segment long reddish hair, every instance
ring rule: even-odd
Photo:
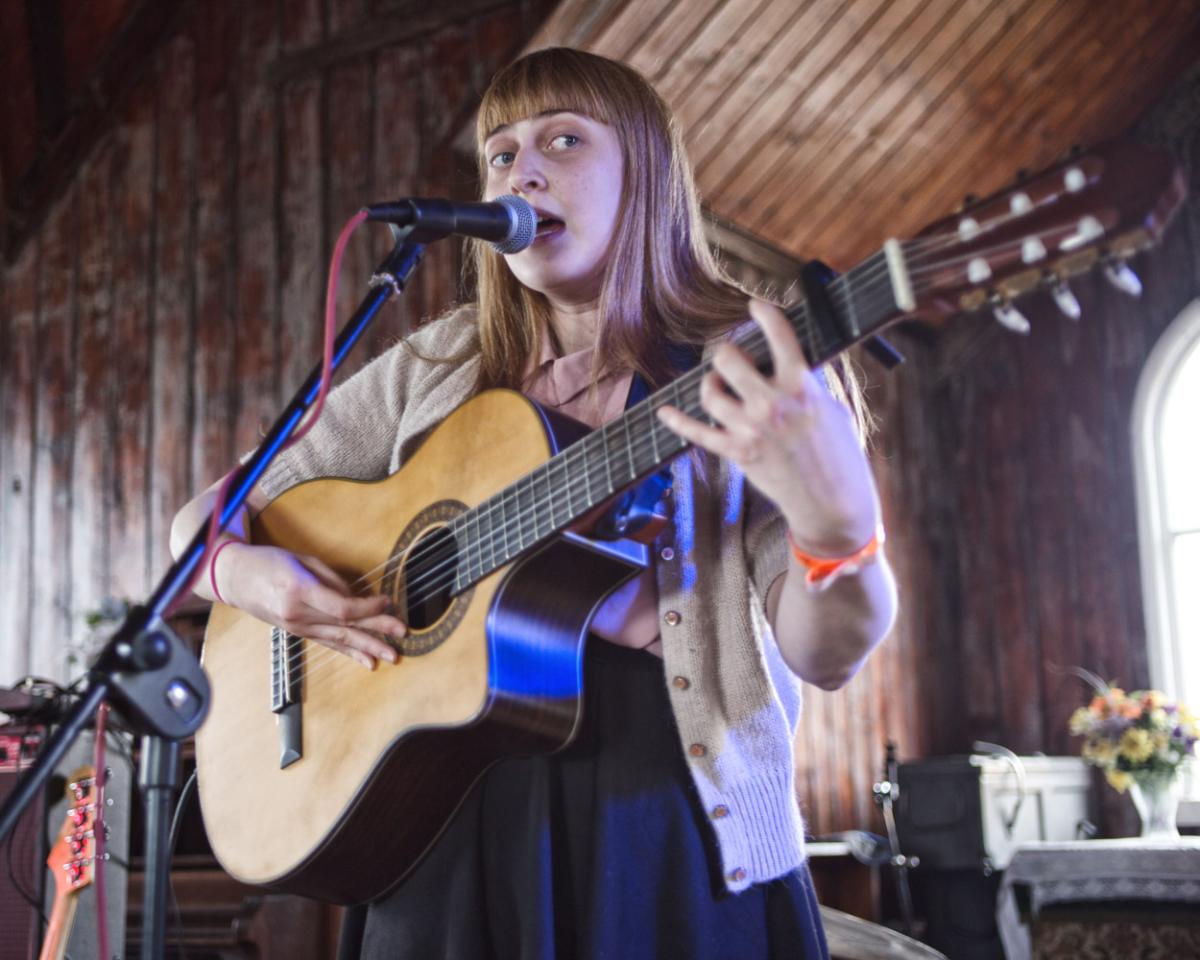
[[[476,134],[480,183],[486,182],[487,164],[483,143],[497,127],[550,111],[564,110],[582,114],[614,128],[623,153],[624,183],[615,232],[599,298],[593,379],[606,370],[635,369],[655,388],[675,377],[668,344],[702,345],[748,318],[748,294],[721,271],[705,238],[698,195],[679,126],[668,106],[640,73],[623,63],[572,48],[547,48],[530,53],[498,72],[484,95],[477,117]],[[481,351],[480,387],[521,387],[529,356],[537,355],[540,337],[549,329],[549,305],[544,296],[523,286],[489,244],[474,244]],[[850,401],[861,427],[865,422],[859,391],[847,365],[830,382],[834,390]]]

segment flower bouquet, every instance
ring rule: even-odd
[[[1126,692],[1119,687],[1102,685],[1090,703],[1076,710],[1070,718],[1070,733],[1084,737],[1081,755],[1085,761],[1102,769],[1108,782],[1120,792],[1131,791],[1143,824],[1143,836],[1162,834],[1177,835],[1174,823],[1181,768],[1193,755],[1200,732],[1200,721],[1182,703],[1169,703],[1161,692],[1153,690]]]

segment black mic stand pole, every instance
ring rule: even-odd
[[[208,710],[209,686],[197,660],[163,619],[205,556],[210,514],[179,559],[172,565],[147,603],[133,607],[89,668],[87,688],[0,808],[0,843],[5,838],[100,704],[107,699],[142,738],[139,784],[146,793],[144,898],[141,955],[155,960],[164,956],[166,901],[169,865],[167,845],[171,800],[178,787],[180,742],[200,728]],[[333,370],[337,368],[384,304],[394,294],[400,294],[420,260],[425,242],[438,237],[420,228],[393,228],[396,245],[371,278],[371,290],[334,342]],[[239,509],[251,489],[294,431],[319,393],[322,366],[319,362],[251,457],[240,467],[218,521],[222,530]]]

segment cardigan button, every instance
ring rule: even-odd
[[[661,559],[665,561],[669,561],[673,560],[675,554],[673,549],[670,547],[666,547],[661,550],[660,555]]]
[[[711,817],[714,819],[723,819],[729,815],[729,810],[727,806],[723,804],[720,804],[713,808],[711,812]]]
[[[676,611],[672,610],[667,612],[664,617],[665,622],[670,626],[674,626],[679,624],[681,620],[681,615]]]
[[[706,746],[698,743],[694,743],[689,748],[689,752],[692,757],[700,758],[705,756],[707,752]]]
[[[672,681],[674,687],[681,690],[687,690],[690,686],[690,682],[686,677],[680,676],[675,676]]]
[[[746,880],[746,871],[740,867],[733,870],[729,875],[731,880],[735,882],[740,882]]]

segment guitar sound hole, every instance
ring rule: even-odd
[[[403,570],[407,617],[406,622],[411,629],[419,631],[429,629],[443,617],[451,604],[457,564],[457,544],[448,527],[438,527],[421,534],[409,552]]]

